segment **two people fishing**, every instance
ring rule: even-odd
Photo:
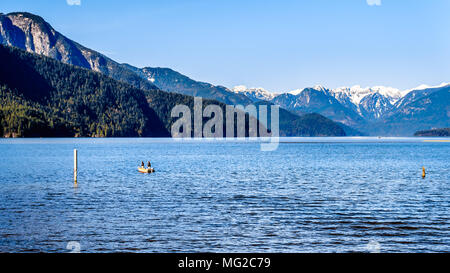
[[[149,160],[147,163],[147,168],[151,168],[151,163]],[[145,168],[145,165],[143,161],[141,161],[141,167],[144,168]]]

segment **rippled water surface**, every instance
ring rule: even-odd
[[[283,139],[276,152],[262,152],[258,142],[228,141],[199,141],[179,142],[169,139],[0,139],[0,251],[24,252],[67,252],[67,244],[71,241],[79,242],[82,252],[182,252],[343,252],[366,251],[397,252],[450,252],[450,188],[450,142],[425,142],[421,139]],[[79,149],[78,188],[73,187],[73,148]],[[157,172],[153,174],[137,173],[137,164],[150,159]],[[427,179],[421,179],[422,165],[427,168]]]

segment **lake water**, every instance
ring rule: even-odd
[[[328,252],[450,252],[450,142],[429,142],[422,138],[284,138],[276,151],[262,152],[257,141],[177,141],[170,139],[0,139],[0,252],[68,252],[67,243],[79,245],[81,252]],[[137,167],[141,161],[151,160],[156,172],[152,174],[138,174]],[[78,188],[73,186],[73,151],[78,148]],[[422,179],[422,166],[426,167],[427,177]]]

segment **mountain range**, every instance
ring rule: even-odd
[[[315,112],[323,115],[335,121],[357,129],[370,135],[410,136],[419,130],[446,127],[450,126],[450,84],[444,83],[438,86],[430,86],[422,85],[416,88],[402,91],[394,88],[380,86],[363,88],[358,86],[331,89],[321,86],[300,89],[284,93],[273,93],[261,88],[247,88],[243,86],[238,86],[232,89],[236,93],[245,95],[255,101],[262,100],[277,104],[286,109],[299,114]]]
[[[139,68],[126,64],[120,64],[100,53],[85,47],[58,32],[42,18],[36,15],[24,12],[16,12],[7,14],[0,14],[0,44],[7,46],[12,46],[28,52],[51,58],[74,68],[61,68],[61,70],[73,70],[67,75],[81,75],[91,77],[93,75],[80,73],[75,67],[87,69],[118,81],[113,85],[126,92],[130,91],[126,88],[134,88],[135,92],[140,94],[141,89],[151,109],[157,114],[159,122],[167,129],[171,122],[169,110],[178,103],[184,102],[191,106],[192,96],[200,96],[206,99],[216,100],[219,105],[230,104],[248,105],[254,101],[243,94],[237,93],[224,87],[196,81],[168,68],[155,68],[149,67]],[[298,115],[280,108],[280,135],[285,136],[344,136],[347,132],[356,132],[317,114],[306,114]],[[72,117],[60,118],[57,108],[66,103],[65,97],[64,102],[58,101],[58,107],[52,105],[52,115],[70,124],[76,123],[83,128],[72,128],[71,135],[75,130],[79,135],[100,136],[166,136],[168,131],[142,126],[134,129],[110,132],[104,128],[93,128],[95,122],[106,119],[101,113],[97,113],[88,123],[90,127],[86,129],[81,121],[84,117],[77,117],[75,123]],[[46,113],[49,109],[32,101],[33,94],[23,95],[27,88],[19,88],[15,91],[15,86],[8,83],[8,79],[4,77],[0,83],[3,87],[3,95],[7,96],[6,102],[12,99],[4,94],[15,93],[13,101],[33,105],[34,109],[39,109],[40,113]],[[53,73],[45,65],[32,68],[38,80],[52,89],[57,94],[62,91],[55,85],[56,77],[46,74]],[[41,57],[33,57],[13,52],[8,56],[12,59],[18,58],[17,62],[24,62],[19,60],[22,56],[31,62],[46,63],[50,61]],[[66,93],[69,85],[66,79],[61,79]],[[82,88],[71,92],[88,92]],[[94,82],[90,82],[92,88],[99,88]],[[17,69],[31,69],[19,65]],[[47,104],[54,104],[56,101],[46,101]],[[117,93],[113,98],[122,98]],[[109,122],[108,128],[116,125]],[[119,84],[124,83],[131,86],[127,87]],[[153,129],[159,133],[150,133]],[[143,112],[150,113],[142,107]],[[138,106],[132,106],[134,110]],[[99,110],[94,106],[95,111]]]
[[[410,136],[417,131],[450,126],[450,111],[449,100],[450,84],[443,84],[434,87],[423,85],[413,89],[403,91],[395,88],[379,86],[363,88],[358,86],[330,89],[320,85],[308,88],[304,88],[283,93],[274,93],[261,88],[249,88],[238,86],[232,89],[194,80],[170,68],[150,67],[138,68],[128,64],[120,64],[100,53],[85,47],[58,32],[42,18],[33,14],[22,12],[0,14],[0,44],[16,47],[30,52],[49,57],[64,63],[92,70],[142,90],[163,90],[167,92],[212,99],[230,105],[247,105],[257,102],[281,106],[280,124],[284,126],[279,130],[283,136],[302,135],[377,135]],[[304,120],[305,116],[324,126],[306,133],[300,121]],[[330,118],[334,123],[327,120],[322,117]]]

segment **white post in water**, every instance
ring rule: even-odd
[[[74,183],[77,184],[77,151],[78,150],[74,149]]]

